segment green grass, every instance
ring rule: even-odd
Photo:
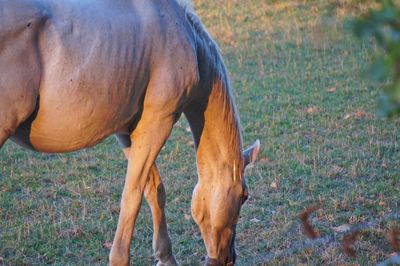
[[[368,84],[360,75],[370,62],[375,47],[372,42],[358,42],[346,28],[344,18],[362,12],[367,6],[341,1],[334,20],[323,20],[329,12],[327,1],[226,0],[222,1],[194,0],[196,10],[219,44],[230,73],[241,117],[245,143],[249,144],[258,137],[261,141],[262,149],[259,161],[247,171],[250,198],[242,210],[237,239],[239,258],[238,265],[373,265],[386,258],[391,252],[386,236],[390,228],[400,225],[400,121],[380,118],[376,115],[376,101],[380,89]],[[0,265],[40,265],[44,264],[67,265],[106,265],[109,251],[103,244],[111,242],[115,231],[126,166],[122,153],[112,137],[94,148],[63,155],[40,154],[24,150],[9,141],[0,152]],[[172,135],[158,158],[158,163],[167,191],[167,217],[175,254],[182,265],[201,265],[205,250],[197,225],[189,218],[191,193],[196,181],[195,161],[186,122],[183,117],[176,125]],[[151,265],[154,261],[151,248],[152,231],[150,210],[144,202],[137,225],[131,259],[135,265]],[[321,203],[322,209],[313,214],[312,223],[324,236],[334,239],[327,244],[304,249],[306,238],[302,235],[298,215],[307,205]],[[355,247],[358,257],[352,259],[344,254],[340,245],[342,235],[334,233],[333,228],[345,223],[354,224],[373,221],[377,226],[364,230]],[[275,181],[277,188],[270,186]]]

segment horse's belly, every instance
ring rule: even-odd
[[[53,109],[51,106],[42,111],[40,110],[18,128],[16,132],[11,139],[21,145],[34,150],[42,152],[57,153],[73,151],[93,146],[110,135],[117,132],[129,132],[129,126],[136,115],[133,113],[125,117],[118,112],[113,112],[111,107],[101,107],[93,109],[89,112],[84,108],[73,107],[69,108]]]
[[[52,153],[60,153],[74,151],[88,147],[93,146],[103,139],[108,136],[108,134],[100,133],[91,135],[92,138],[88,139],[84,139],[80,137],[80,134],[76,134],[76,130],[72,130],[72,134],[61,134],[55,135],[48,131],[36,130],[34,134],[30,133],[30,129],[20,127],[15,134],[11,136],[11,140],[22,146],[36,151]]]
[[[68,125],[61,123],[58,125],[54,124],[38,125],[33,124],[34,126],[31,130],[29,138],[31,145],[35,150],[43,152],[66,152],[78,150],[84,148],[93,146],[111,134],[111,132],[107,131],[102,127],[87,128],[78,123]],[[93,122],[92,125],[97,126]]]

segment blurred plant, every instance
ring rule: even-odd
[[[353,31],[359,38],[368,37],[372,37],[381,49],[376,55],[368,72],[373,82],[381,82],[388,81],[380,98],[379,103],[380,113],[385,116],[400,116],[400,7],[391,0],[381,0],[379,9],[375,10],[371,10],[366,14],[353,21],[352,25]]]

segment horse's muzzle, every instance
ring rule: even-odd
[[[225,263],[223,263],[219,260],[207,257],[206,258],[205,266],[231,266],[235,265],[236,259],[235,241],[236,235],[236,225],[237,224],[233,225],[233,232],[229,247],[229,256],[230,257],[226,258]]]
[[[226,263],[223,263],[216,259],[209,258],[207,257],[206,259],[205,266],[233,266],[235,263],[236,257],[235,253],[232,258],[228,258],[226,261]]]

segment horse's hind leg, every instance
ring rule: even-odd
[[[9,136],[9,135],[5,130],[1,130],[0,128],[0,148],[2,147],[4,143],[7,139]]]
[[[168,234],[165,212],[164,208],[165,208],[166,199],[165,190],[156,164],[154,163],[149,171],[148,180],[145,188],[144,195],[151,209],[153,222],[153,247],[158,264],[158,266],[165,265],[178,265],[172,252],[171,240]],[[127,135],[117,135],[118,142],[122,148],[127,159],[129,158],[130,147],[131,145],[130,137]]]
[[[10,136],[14,134],[18,127],[34,110],[36,103],[36,96],[32,93],[27,93],[24,95],[25,99],[20,99],[19,97],[18,90],[14,90],[17,92],[15,94],[9,97],[5,92],[3,96],[0,96],[0,149],[4,143]],[[0,95],[1,93],[1,85],[0,87]]]
[[[21,14],[33,12],[29,17],[31,27],[23,25],[21,29],[16,23],[16,28],[11,27],[7,32],[7,35],[1,37],[0,46],[0,147],[9,136],[13,135],[19,125],[23,122],[33,113],[37,103],[39,86],[40,86],[41,69],[38,44],[37,43],[37,32],[42,20],[46,16],[36,11],[34,1],[26,1],[24,3],[20,3],[22,8],[23,5],[31,6],[27,9],[20,9]],[[15,13],[10,11],[3,13],[11,21],[18,20],[18,17],[14,17]],[[5,18],[1,21],[7,21]]]
[[[14,134],[18,127],[34,110],[36,103],[36,95],[34,95],[34,92],[25,93],[24,98],[19,98],[18,90],[15,90],[14,94],[9,96],[5,93],[4,97],[0,96],[0,149],[4,143],[10,136]],[[0,93],[1,95],[1,85],[0,87]]]

